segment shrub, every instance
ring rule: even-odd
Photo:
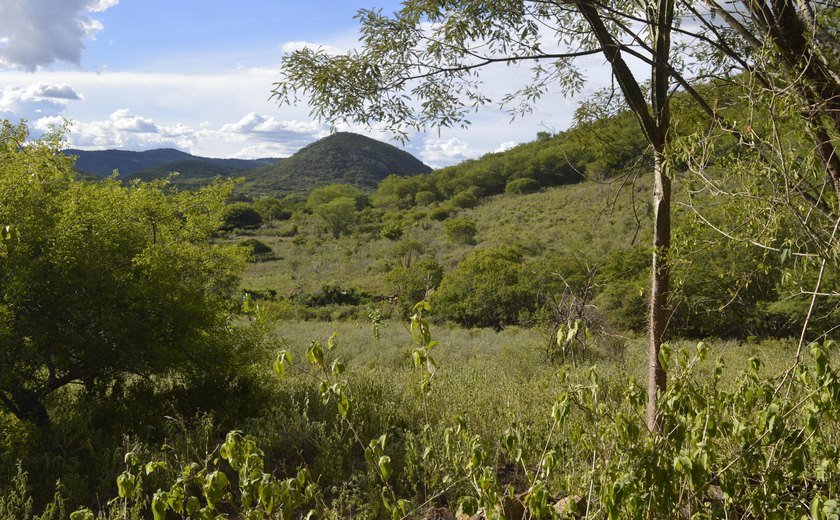
[[[473,220],[466,218],[452,218],[444,222],[444,229],[446,234],[449,239],[456,243],[466,245],[471,245],[476,243],[475,238],[477,231],[475,223]]]
[[[407,267],[399,266],[385,275],[385,280],[389,288],[398,295],[401,314],[405,317],[409,316],[411,310],[417,302],[428,298],[430,292],[439,285],[443,277],[443,269],[434,258],[426,257]]]
[[[434,304],[443,316],[468,327],[493,327],[499,330],[506,325],[519,323],[521,319],[533,312],[537,306],[537,295],[531,283],[531,278],[524,267],[522,255],[518,249],[504,246],[473,251],[451,272],[446,275],[432,298]]]
[[[415,194],[415,204],[421,206],[425,206],[430,204],[439,199],[436,193],[429,191],[420,191]]]
[[[505,193],[516,194],[527,194],[536,192],[540,190],[540,185],[536,180],[529,178],[520,178],[518,179],[514,179],[508,182],[505,189]]]
[[[447,219],[452,214],[453,208],[448,205],[442,205],[429,211],[428,216],[431,219],[437,221],[443,221]]]
[[[399,240],[403,235],[403,229],[401,223],[392,223],[384,226],[383,227],[380,232],[380,237],[393,241]]]
[[[255,259],[259,260],[270,256],[273,252],[272,248],[260,240],[253,238],[249,238],[238,243],[239,245],[250,249]]]
[[[263,219],[260,213],[249,204],[245,203],[235,203],[227,206],[224,211],[223,216],[223,221],[221,229],[228,231],[238,228],[251,229],[257,228],[262,224]]]
[[[479,198],[475,192],[475,190],[466,190],[454,195],[451,199],[452,204],[457,207],[462,208],[472,208],[478,205]]]

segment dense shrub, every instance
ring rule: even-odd
[[[425,206],[430,204],[438,200],[437,194],[431,191],[420,191],[415,194],[414,200],[416,205],[421,206]]]
[[[537,295],[532,284],[532,279],[524,265],[522,253],[518,249],[504,246],[473,251],[452,271],[444,276],[439,288],[432,297],[435,306],[443,316],[467,327],[491,327],[499,329],[505,326],[518,323],[537,309]]]
[[[458,244],[469,245],[475,244],[475,237],[477,233],[477,229],[474,221],[467,218],[452,218],[444,221],[444,229],[447,237],[454,242]]]
[[[224,212],[222,229],[227,231],[237,228],[251,229],[259,227],[263,221],[262,215],[249,204],[245,203],[235,203],[227,206]]]
[[[403,226],[399,223],[393,223],[383,226],[380,232],[380,237],[393,241],[399,240],[403,235]]]
[[[407,267],[399,266],[386,274],[385,279],[388,286],[398,297],[398,304],[403,317],[408,317],[413,307],[417,302],[427,299],[431,293],[440,283],[443,277],[443,269],[435,259],[430,257],[425,257],[414,263],[410,263]]]
[[[262,241],[254,238],[249,238],[240,242],[239,245],[249,249],[253,255],[255,259],[263,259],[273,253],[273,249]]]
[[[433,220],[438,221],[443,221],[447,219],[452,214],[453,210],[452,206],[446,205],[442,205],[432,209],[428,213],[428,217]]]
[[[517,178],[519,179],[514,179],[508,182],[505,189],[505,193],[522,194],[534,193],[540,190],[540,185],[536,180],[529,178]]]

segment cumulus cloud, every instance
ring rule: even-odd
[[[312,121],[288,120],[281,120],[252,111],[237,122],[223,125],[217,132],[221,138],[231,140],[248,141],[252,142],[256,141],[265,143],[260,145],[252,145],[236,154],[237,157],[260,157],[268,155],[278,155],[285,156],[314,141],[329,134],[323,124]]]
[[[157,148],[176,148],[190,152],[194,150],[200,137],[200,133],[184,125],[166,126],[157,124],[151,119],[134,114],[128,109],[117,109],[105,120],[74,124],[68,137],[73,147],[88,149],[116,149],[145,150]],[[42,126],[42,121],[37,121],[36,128]]]
[[[514,141],[508,141],[501,143],[498,148],[493,152],[497,153],[500,153],[509,150],[517,145],[518,143]]]
[[[248,114],[235,122],[217,126],[202,121],[195,126],[180,124],[172,126],[160,123],[151,118],[139,115],[128,109],[124,108],[112,112],[107,119],[90,122],[75,122],[68,136],[72,147],[84,149],[117,149],[140,150],[169,147],[195,154],[215,157],[224,156],[239,158],[285,157],[328,133],[322,125],[313,122],[292,120],[284,121],[254,112]],[[45,117],[34,122],[35,128],[42,131],[62,121]],[[225,153],[220,150],[232,150]]]
[[[40,82],[24,87],[16,85],[7,85],[0,93],[0,114],[4,117],[11,119],[19,119],[35,120],[40,118],[58,116],[66,108],[67,102],[83,99],[69,84],[53,84]]]
[[[451,138],[446,140],[431,138],[425,140],[421,156],[424,162],[434,166],[445,164],[450,164],[470,158],[476,155],[467,143],[458,138]]]
[[[89,16],[93,13],[103,12],[117,4],[119,0],[3,0],[0,4],[0,65],[10,66],[27,70],[31,70],[60,61],[79,64],[84,46],[84,40],[95,38],[96,33],[103,29],[103,22]]]

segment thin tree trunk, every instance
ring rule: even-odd
[[[666,372],[659,360],[660,347],[663,341],[669,317],[667,303],[669,292],[670,267],[669,262],[670,236],[670,214],[671,180],[668,174],[667,162],[662,151],[654,151],[654,234],[652,262],[651,291],[649,315],[648,375],[647,425],[650,431],[658,431],[657,414],[658,395],[666,390]]]

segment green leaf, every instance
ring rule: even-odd
[[[285,377],[286,371],[286,362],[291,363],[292,361],[291,354],[284,350],[278,352],[273,368],[275,373],[281,380]]]
[[[194,496],[191,496],[187,498],[185,505],[185,509],[189,516],[191,515],[200,508],[200,501],[198,497]]]
[[[152,499],[152,504],[151,504],[153,515],[154,520],[165,520],[166,516],[167,504],[167,493],[159,490],[154,495]]]
[[[136,476],[128,472],[124,472],[117,477],[117,483],[118,493],[121,498],[132,498],[136,488],[137,481]]]
[[[148,475],[152,473],[158,469],[164,469],[168,468],[168,464],[163,461],[151,461],[145,465],[145,473]]]
[[[384,455],[379,458],[378,463],[379,470],[383,480],[387,481],[390,477],[392,472],[391,461],[390,456]]]
[[[323,368],[324,364],[324,351],[323,346],[320,342],[312,341],[307,351],[307,357],[311,364],[320,367],[318,368]]]
[[[347,392],[341,392],[338,399],[337,404],[339,412],[342,417],[346,417],[349,412],[350,408],[350,401],[346,393]]]

